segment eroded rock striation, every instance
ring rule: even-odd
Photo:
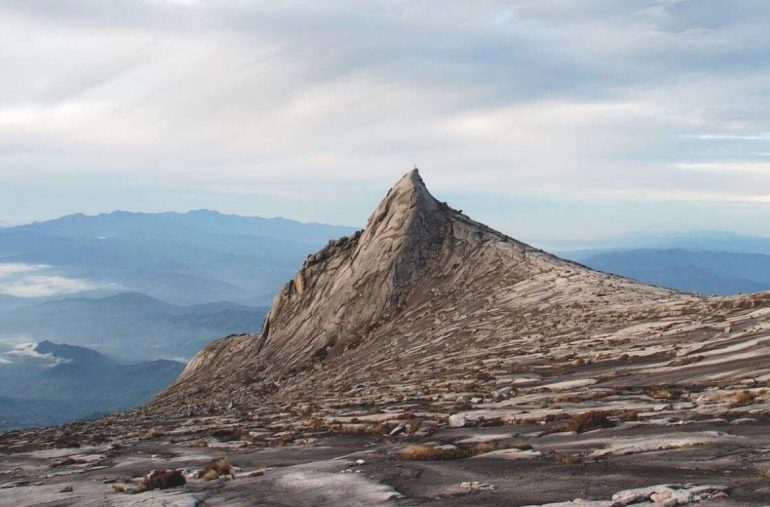
[[[275,389],[276,383],[295,375],[354,363],[366,371],[376,362],[417,363],[452,346],[449,352],[504,343],[528,328],[526,312],[550,315],[559,308],[568,313],[589,304],[641,305],[662,301],[689,301],[692,297],[635,283],[593,271],[525,245],[472,220],[431,196],[416,169],[400,179],[370,216],[364,231],[329,243],[323,250],[309,256],[295,277],[275,297],[261,334],[229,337],[209,345],[191,361],[177,382],[157,399],[154,406],[196,401],[217,406],[228,400],[250,403],[253,392],[262,395]]]
[[[730,327],[727,317],[733,313],[740,328],[747,310],[768,304],[768,295],[726,298],[708,298],[645,285],[569,262],[515,240],[474,221],[433,197],[415,169],[400,179],[373,212],[364,231],[329,243],[323,250],[309,256],[294,278],[277,294],[260,334],[227,337],[208,346],[190,362],[181,377],[152,403],[150,408],[191,414],[262,405],[272,399],[309,402],[343,394],[351,385],[366,384],[350,394],[374,403],[396,394],[407,397],[421,391],[463,391],[463,376],[482,370],[489,375],[535,372],[540,378],[575,365],[598,364],[603,376],[630,377],[654,367],[648,363],[618,367],[614,360],[634,356],[647,358],[671,355],[657,379],[654,373],[640,383],[647,385],[685,380],[707,383],[715,372],[696,367],[701,357],[687,351],[707,347],[696,342]],[[765,371],[756,364],[748,369],[760,377]]]
[[[709,505],[770,505],[770,293],[713,298],[652,287],[566,261],[489,229],[432,197],[415,170],[404,176],[389,192],[360,233],[335,241],[311,257],[275,298],[261,333],[228,337],[208,345],[188,365],[176,382],[143,409],[59,427],[0,434],[6,484],[0,484],[0,505],[48,504],[87,505],[178,502],[237,505],[545,505],[681,505],[700,502]],[[186,484],[172,490],[139,492],[151,470],[173,470],[185,474]],[[226,454],[234,473],[208,481],[195,473]]]

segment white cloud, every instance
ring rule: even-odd
[[[57,357],[50,353],[44,354],[40,353],[35,350],[38,344],[33,342],[17,343],[12,349],[5,354],[5,358],[0,357],[0,359],[4,359],[6,363],[10,363],[15,362],[14,359],[31,359],[48,363],[50,367],[59,364],[69,362],[69,360]]]
[[[753,173],[770,176],[770,163],[759,161],[743,160],[741,161],[717,161],[698,163],[685,163],[675,164],[678,168],[691,171],[714,172],[738,172]]]
[[[99,286],[88,281],[51,274],[43,274],[39,272],[49,270],[51,266],[19,263],[0,263],[0,294],[23,298],[49,297],[53,296],[77,293],[98,288]]]
[[[384,187],[417,162],[433,189],[459,196],[492,191],[510,198],[581,199],[590,194],[593,207],[624,194],[638,201],[661,195],[675,201],[757,202],[758,181],[745,175],[727,182],[715,171],[698,178],[687,165],[763,156],[769,145],[770,36],[766,29],[770,3],[750,0],[728,3],[642,0],[565,2],[558,0],[482,1],[282,2],[119,0],[109,3],[84,0],[30,2],[18,0],[0,6],[0,71],[15,77],[0,82],[0,217],[45,216],[81,211],[207,207],[247,214],[276,215],[339,223],[360,223]],[[687,227],[702,217],[679,212],[673,218]]]
[[[685,136],[703,140],[732,140],[755,141],[765,141],[770,140],[770,133],[759,133],[757,134],[702,134]]]
[[[38,271],[46,268],[49,266],[21,263],[0,263],[0,279],[7,278],[16,275]]]

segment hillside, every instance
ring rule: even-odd
[[[770,462],[770,293],[712,298],[648,285],[553,256],[486,227],[433,197],[415,170],[399,180],[373,212],[364,231],[335,241],[311,256],[275,296],[260,333],[226,337],[207,345],[189,362],[179,377],[142,409],[56,428],[0,434],[0,449],[6,456],[11,501],[24,499],[23,484],[31,484],[37,502],[75,501],[97,505],[109,494],[114,504],[137,502],[226,505],[546,505],[563,507],[702,504],[717,507],[770,504],[766,465]],[[73,480],[49,475],[53,452],[96,461]],[[144,476],[160,467],[186,474],[185,485],[162,491],[142,491]],[[225,455],[238,469],[211,473],[211,461]],[[105,478],[118,483],[131,497],[102,485]],[[61,493],[64,483],[74,483],[74,493]]]
[[[143,403],[169,383],[181,370],[183,366],[180,362],[160,360],[131,363],[118,362],[98,352],[81,347],[44,341],[37,344],[20,345],[0,357],[0,429],[30,426],[41,426],[59,424],[78,419],[134,407]]]

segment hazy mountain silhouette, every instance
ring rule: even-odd
[[[118,357],[135,359],[188,358],[209,342],[226,335],[259,330],[267,308],[255,308],[228,302],[221,302],[187,306],[173,305],[139,293],[123,293],[102,298],[66,298],[0,312],[0,337],[26,336],[29,341],[48,339],[92,348]]]
[[[700,251],[693,251],[681,249],[633,249],[584,252],[576,252],[568,255],[571,259],[577,260],[593,268],[632,278],[647,283],[685,291],[717,295],[729,295],[770,290],[770,255],[751,253]]]
[[[0,428],[60,424],[67,421],[140,405],[165,386],[182,371],[183,363],[164,360],[146,361],[132,364],[120,362],[87,348],[44,341],[37,344],[27,344],[19,346],[4,354],[0,363]]]
[[[307,224],[280,218],[242,217],[205,210],[183,213],[132,213],[119,211],[93,216],[79,214],[0,230],[0,262],[50,265],[56,273],[93,282],[99,289],[94,293],[141,292],[176,304],[193,304],[224,300],[253,305],[268,304],[273,293],[296,269],[310,252],[315,251],[330,239],[352,232],[353,228],[318,224]]]

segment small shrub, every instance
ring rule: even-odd
[[[575,454],[560,454],[553,452],[552,456],[555,462],[559,464],[577,464],[582,462],[582,456]]]
[[[485,454],[496,450],[495,446],[488,442],[482,442],[473,446],[472,451],[471,451],[473,455]]]
[[[498,417],[493,418],[481,418],[479,422],[479,427],[491,427],[504,426],[506,423],[505,419]]]
[[[49,466],[50,468],[54,468],[66,466],[84,464],[88,462],[82,459],[67,457],[53,462]]]
[[[239,440],[241,439],[241,431],[237,429],[219,429],[211,432],[211,436],[215,439],[220,442],[229,442]]]
[[[622,412],[618,415],[619,420],[624,422],[629,421],[639,421],[639,414],[638,410],[630,409]]]
[[[674,400],[681,399],[682,391],[678,389],[666,388],[652,388],[647,390],[647,394],[651,397],[657,399]]]
[[[566,430],[581,433],[597,429],[604,429],[613,427],[614,423],[609,420],[606,413],[599,411],[591,411],[572,416],[565,424]]]
[[[756,400],[756,395],[751,391],[745,390],[734,394],[734,400],[728,405],[732,408],[753,404]]]
[[[81,448],[81,443],[73,438],[64,436],[58,439],[54,443],[54,448],[60,449],[63,448]]]
[[[152,428],[145,433],[143,437],[145,439],[152,439],[160,437],[164,434],[160,429],[156,428]]]
[[[459,402],[455,402],[453,409],[455,412],[460,411],[464,411],[471,410],[473,409],[473,405],[470,401],[464,400]]]
[[[492,375],[485,371],[477,371],[475,374],[476,380],[485,381],[483,382],[496,380],[496,377]]]
[[[186,480],[180,470],[155,470],[149,474],[134,492],[139,493],[145,491],[160,489],[166,489],[178,487],[186,484]]]
[[[415,444],[408,446],[403,450],[399,454],[400,459],[410,461],[428,461],[449,460],[466,458],[470,456],[469,450],[463,450],[456,448],[444,448]]]
[[[579,403],[583,401],[582,397],[576,394],[566,394],[557,396],[552,400],[556,403]]]
[[[216,470],[207,470],[199,477],[207,481],[211,481],[214,480],[219,479],[220,475],[219,474]]]
[[[235,476],[233,466],[227,458],[219,458],[206,465],[206,466],[197,473],[198,477],[208,481],[218,479],[219,477],[228,475],[235,479]]]

